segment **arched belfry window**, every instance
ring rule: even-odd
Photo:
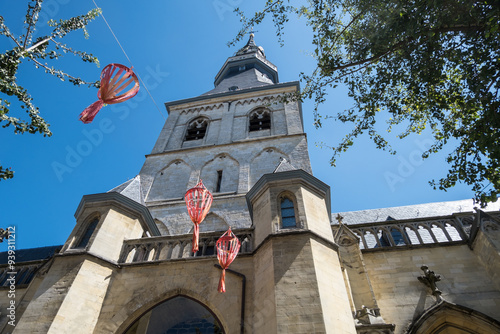
[[[296,211],[296,207],[292,196],[288,195],[282,195],[279,199],[280,216],[281,224],[281,228],[291,228],[297,226]]]
[[[74,248],[77,249],[81,249],[85,248],[88,244],[99,222],[99,218],[96,217],[88,224],[84,232],[81,236],[79,240]]]
[[[271,128],[271,116],[269,110],[263,108],[259,108],[249,114],[249,130],[250,132],[254,131],[267,130]]]
[[[202,139],[204,138],[207,130],[208,124],[208,119],[201,117],[195,119],[188,124],[185,139],[185,141],[197,140]]]

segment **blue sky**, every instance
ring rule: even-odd
[[[136,97],[122,104],[104,107],[91,124],[84,124],[77,119],[81,111],[96,100],[97,89],[74,86],[35,69],[31,63],[23,63],[18,73],[19,82],[30,92],[43,117],[50,123],[53,136],[49,138],[31,134],[15,135],[11,128],[0,129],[0,160],[3,166],[15,169],[15,179],[0,182],[0,227],[16,225],[17,248],[27,248],[64,243],[75,224],[74,213],[83,195],[105,192],[137,175],[147,154],[151,151],[166,117],[165,102],[197,96],[213,88],[213,79],[227,57],[245,44],[246,40],[229,49],[226,45],[236,34],[240,26],[239,19],[231,10],[237,6],[250,13],[265,1],[233,0],[162,1],[137,2],[129,0],[115,1],[96,0],[139,74],[146,83],[161,113],[143,88]],[[428,147],[431,138],[427,133],[396,142],[397,156],[379,150],[364,136],[347,152],[340,157],[335,168],[329,166],[331,151],[316,146],[320,141],[333,145],[347,133],[349,127],[332,121],[319,130],[313,128],[312,102],[308,101],[302,105],[314,175],[331,187],[333,212],[339,212],[472,198],[472,192],[465,186],[458,186],[447,192],[433,190],[428,183],[429,179],[444,177],[446,170],[445,154],[438,154],[424,161],[419,159],[422,150]],[[314,69],[314,61],[310,54],[313,48],[310,42],[311,33],[300,19],[292,19],[285,30],[285,46],[281,48],[270,21],[256,28],[255,41],[264,48],[268,59],[278,66],[280,83],[298,80],[300,72],[308,73]],[[98,80],[102,67],[112,62],[130,65],[100,16],[88,26],[89,39],[84,39],[81,30],[72,33],[62,40],[76,49],[85,50],[99,57],[101,68],[79,61],[76,57],[66,55],[54,64],[72,74],[81,76],[88,81]],[[45,0],[37,37],[49,31],[45,22],[49,19],[67,18],[85,13],[94,7],[92,0]],[[16,37],[22,34],[22,23],[26,10],[26,1],[0,0],[0,13]],[[351,106],[345,89],[341,87],[330,92],[328,100],[319,110],[324,114],[337,112]],[[1,35],[0,44],[2,52],[12,47],[8,39]],[[11,112],[23,116],[14,103]],[[4,243],[0,251],[7,249]]]

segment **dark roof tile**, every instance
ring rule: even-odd
[[[34,261],[41,260],[49,258],[61,249],[63,245],[58,245],[54,246],[48,246],[35,248],[25,249],[21,249],[15,250],[15,260],[16,264],[24,262]],[[4,252],[0,252],[0,264],[8,264],[8,251]]]

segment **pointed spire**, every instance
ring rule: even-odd
[[[215,77],[214,82],[214,89],[204,94],[205,95],[219,93],[244,89],[279,83],[278,76],[277,67],[265,58],[264,50],[261,46],[257,46],[254,40],[253,30],[249,35],[248,42],[232,56],[228,58]]]
[[[254,33],[251,33],[249,37],[249,41],[247,42],[246,46],[256,46],[256,45],[254,41]]]
[[[264,49],[261,47],[256,45],[254,40],[254,36],[253,32],[251,33],[250,34],[249,39],[246,45],[236,52],[236,55],[239,56],[252,53],[259,53],[262,55],[261,56],[265,57]]]

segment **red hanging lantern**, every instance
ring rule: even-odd
[[[222,267],[222,271],[218,287],[218,292],[225,293],[225,270],[233,261],[236,257],[239,251],[241,244],[240,240],[234,235],[230,227],[218,240],[216,243],[217,255],[219,262],[220,266]]]
[[[123,65],[113,63],[106,66],[101,73],[101,81],[100,88],[97,95],[99,100],[93,103],[82,112],[79,119],[86,124],[91,122],[104,104],[114,104],[123,102],[135,96],[139,90],[139,82],[135,73],[129,68]],[[133,83],[133,86],[125,92],[121,94],[120,93]],[[114,73],[118,68],[118,73]]]
[[[184,198],[186,203],[189,215],[194,225],[192,247],[192,252],[194,253],[198,251],[199,225],[204,219],[208,213],[210,209],[213,199],[213,197],[209,190],[203,185],[202,180],[200,180],[198,184],[193,188],[189,189],[186,193]]]

